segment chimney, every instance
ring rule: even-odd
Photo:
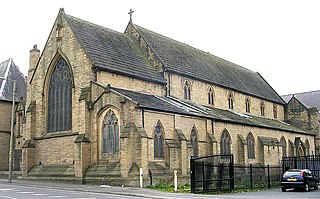
[[[36,44],[32,47],[34,48],[30,50],[29,65],[28,77],[30,78],[33,73],[33,71],[34,71],[39,59],[40,55],[40,51],[41,50],[37,49],[37,44]]]

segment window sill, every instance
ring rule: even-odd
[[[62,132],[58,132],[48,133],[40,137],[35,137],[32,139],[36,140],[40,140],[54,138],[63,137],[70,136],[74,136],[79,134],[78,132],[66,131],[60,131]]]

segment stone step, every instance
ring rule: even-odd
[[[98,177],[104,178],[106,177],[110,178],[114,177],[115,178],[121,177],[120,170],[120,162],[100,162],[90,166],[87,170],[84,177],[89,179],[91,177],[100,178]]]
[[[59,177],[74,177],[75,175],[74,170],[74,166],[73,164],[69,165],[64,165],[58,164],[60,165],[36,165],[31,168],[27,175],[30,177],[34,176],[34,177],[38,176]]]

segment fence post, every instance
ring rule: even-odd
[[[191,183],[190,181],[191,189],[191,193],[195,193],[195,159],[193,159],[192,155],[190,158],[190,171],[191,169],[190,173],[190,177]]]
[[[252,168],[252,164],[250,164],[250,171],[249,169],[250,173],[250,189],[253,190],[253,179]]]
[[[267,167],[268,179],[268,188],[270,189],[271,188],[270,179],[270,167],[268,163]]]
[[[233,157],[232,155],[232,160],[229,164],[229,171],[230,185],[230,189],[233,190],[234,190],[234,166]]]
[[[140,170],[140,188],[143,188],[143,171],[141,167]]]
[[[206,190],[207,189],[206,184],[205,177],[206,179],[205,174],[205,163],[203,160],[201,165],[202,167],[202,180],[203,184],[202,182],[203,190]]]

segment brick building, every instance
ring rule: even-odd
[[[284,101],[259,74],[235,64],[136,25],[130,20],[124,32],[120,33],[66,14],[60,10],[42,53],[35,46],[30,52],[30,64],[28,79],[26,121],[24,137],[22,170],[25,177],[77,179],[85,182],[102,180],[106,183],[133,185],[139,174],[140,167],[147,179],[149,169],[153,174],[154,180],[163,180],[171,178],[173,170],[178,170],[180,179],[189,177],[189,156],[200,156],[234,153],[236,164],[265,164],[278,165],[282,155],[294,155],[301,151],[306,154],[314,150],[314,133],[294,126],[284,122]]]
[[[23,103],[20,99],[26,99],[26,81],[24,76],[19,69],[14,63],[12,59],[8,59],[0,64],[0,126],[0,171],[4,171],[8,170],[9,160],[9,144],[11,129],[11,124],[13,88],[13,82],[10,80],[15,80],[17,89],[15,102],[16,102],[18,108],[19,106],[19,100],[21,107]],[[13,163],[16,170],[20,168],[21,146],[19,149],[20,139],[19,132],[16,131],[16,128],[21,129],[17,126],[22,125],[22,120],[15,120],[15,128],[14,130],[15,134],[14,139],[18,138],[17,145],[13,155],[15,161]],[[17,119],[24,117],[18,114]]]

